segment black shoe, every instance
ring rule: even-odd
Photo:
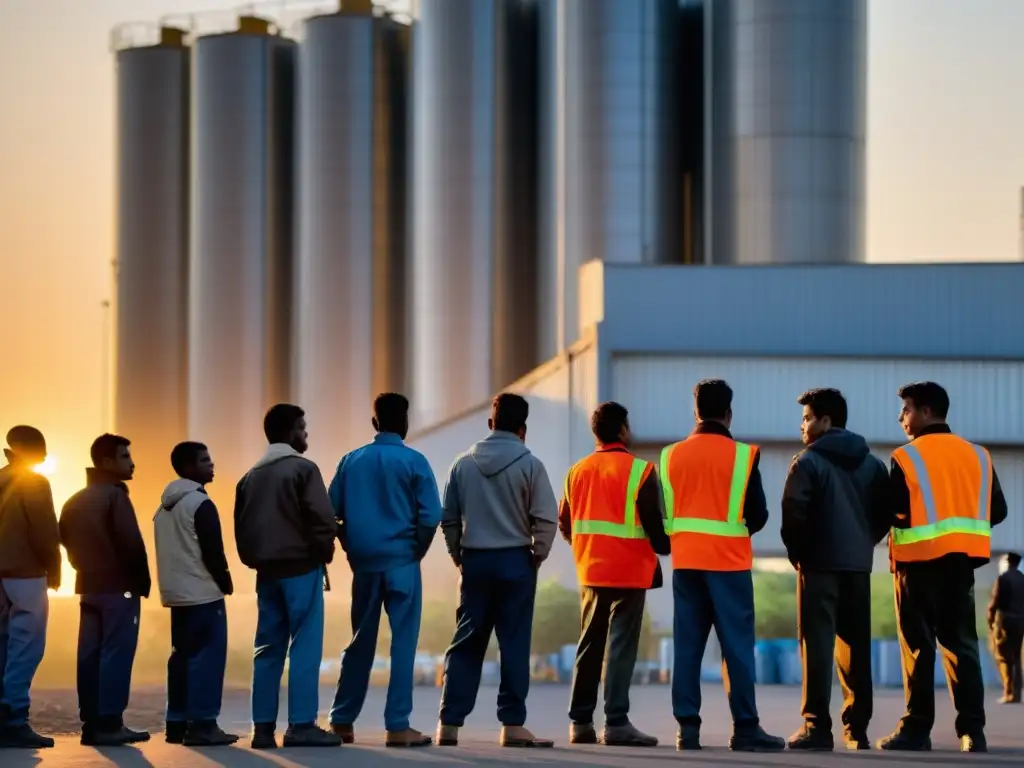
[[[638,747],[655,747],[659,744],[657,738],[642,732],[628,722],[623,725],[617,726],[611,726],[605,725],[602,736],[601,743],[607,746]]]
[[[131,744],[148,742],[151,737],[149,731],[139,730],[140,731],[134,730],[122,725],[121,730],[127,740],[127,743]]]
[[[931,751],[931,741],[928,735],[920,736],[911,734],[901,729],[897,729],[894,733],[878,741],[877,746],[878,750],[891,751]]]
[[[988,751],[987,746],[987,740],[983,732],[965,735],[960,738],[960,752],[967,752],[984,753]]]
[[[676,740],[676,749],[679,751],[695,751],[703,749],[700,742],[700,730],[699,726],[693,725],[682,725],[678,728]]]
[[[102,729],[94,728],[83,728],[81,739],[82,746],[105,747],[114,747],[123,746],[132,742],[130,733],[123,726],[111,729],[107,728]]]
[[[182,744],[187,728],[187,723],[183,722],[166,722],[165,727],[165,739],[167,744]]]
[[[578,723],[572,723],[570,729],[570,736],[569,740],[570,744],[588,744],[592,745],[598,743],[597,733],[593,723],[580,724]]]
[[[276,749],[277,745],[275,733],[275,723],[259,723],[254,725],[250,745],[251,749],[257,750]]]
[[[759,726],[755,729],[738,732],[733,734],[729,742],[730,751],[749,752],[769,752],[784,751],[786,744],[785,739],[768,734]]]
[[[190,723],[182,741],[185,746],[195,747],[229,746],[235,744],[240,738],[236,735],[227,733],[220,728],[215,720],[213,721],[202,721]]]
[[[7,724],[0,728],[0,748],[31,749],[40,749],[53,748],[55,744],[54,739],[36,733],[28,723],[14,724]]]
[[[791,750],[814,751],[834,751],[834,740],[831,731],[809,725],[805,725],[788,740],[787,747]]]
[[[871,750],[871,744],[865,732],[855,731],[845,731],[843,737],[844,745],[847,750]]]
[[[288,747],[338,747],[342,745],[342,737],[332,732],[322,729],[315,722],[306,724],[289,725],[283,739],[283,746]]]

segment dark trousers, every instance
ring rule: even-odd
[[[1007,621],[999,616],[992,632],[992,649],[1003,681],[1004,697],[1009,700],[1020,702],[1022,694],[1022,645],[1024,641],[1024,622],[1016,621]]]
[[[167,702],[166,721],[172,723],[215,721],[220,714],[227,654],[227,623],[224,599],[209,604],[171,608],[171,637],[172,649],[167,666]]]
[[[441,724],[461,727],[474,707],[480,683],[483,663],[492,631],[497,635],[500,657],[500,681],[497,702],[497,718],[505,726],[522,726],[526,719],[526,702],[530,680],[530,659],[533,615],[537,581],[537,572],[529,547],[492,550],[467,550],[463,552],[459,604],[456,614],[457,625],[452,643],[446,654],[444,681],[440,710]]]
[[[759,724],[755,698],[754,625],[754,607],[752,575],[750,571],[720,572],[689,570],[675,570],[673,574],[674,620],[674,660],[672,684],[673,711],[678,724],[700,726],[701,688],[701,665],[710,631],[714,627],[722,649],[724,666],[724,680],[735,731],[749,731],[757,728]]]
[[[941,647],[944,667],[957,714],[955,724],[956,736],[973,735],[982,731],[985,725],[984,690],[977,637],[973,571],[967,563],[921,563],[902,567],[895,575],[895,594],[907,713],[901,719],[901,728],[914,736],[930,734],[935,718],[934,674],[937,642]]]
[[[833,656],[844,696],[840,720],[846,730],[859,736],[865,734],[872,715],[873,699],[871,660],[871,616],[870,573],[846,572],[811,572],[800,572],[798,583],[798,628],[803,664],[802,715],[809,726],[827,731],[832,727],[830,708],[833,680],[832,676]]]
[[[581,591],[581,634],[577,649],[571,692],[569,715],[571,722],[578,724],[592,724],[597,702],[598,689],[604,667],[605,725],[612,727],[627,725],[630,705],[629,690],[637,657],[647,591],[640,589],[624,589],[582,586]],[[606,668],[605,663],[606,644],[608,648]]]
[[[85,726],[105,730],[114,730],[122,725],[123,714],[129,702],[132,670],[138,642],[140,614],[140,599],[137,595],[115,594],[83,594],[80,598],[80,619],[77,666],[77,677],[80,717]]]

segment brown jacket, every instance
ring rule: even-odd
[[[50,484],[46,478],[21,465],[9,465],[0,469],[0,578],[35,578],[46,577],[50,587],[59,587],[61,571],[60,540]]]

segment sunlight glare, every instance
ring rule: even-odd
[[[57,459],[50,453],[43,462],[33,467],[33,470],[44,477],[51,478],[55,473],[57,469]]]

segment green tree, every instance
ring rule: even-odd
[[[532,648],[534,654],[548,654],[558,652],[564,645],[575,644],[578,640],[580,625],[580,609],[579,596],[576,590],[565,587],[556,580],[552,579],[543,582],[538,586],[534,612]]]
[[[878,639],[895,639],[897,635],[897,626],[892,574],[886,573],[874,573],[871,578],[871,619],[872,637]]]
[[[755,632],[758,639],[783,639],[796,637],[797,631],[796,588],[796,574],[756,571],[753,575],[755,611]]]

